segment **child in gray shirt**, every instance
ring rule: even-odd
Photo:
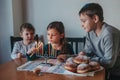
[[[92,61],[96,61],[100,63],[105,69],[106,70],[110,73],[110,80],[116,80],[120,79],[120,31],[114,27],[110,25],[106,24],[108,23],[103,22],[104,18],[103,17],[103,12],[102,8],[99,4],[95,3],[90,3],[86,4],[80,11],[79,14],[81,22],[82,22],[82,26],[87,33],[86,39],[85,50],[83,52],[87,54],[85,55],[88,55]]]

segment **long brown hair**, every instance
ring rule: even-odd
[[[61,52],[64,53],[65,51],[65,41],[66,43],[65,36],[65,29],[63,23],[60,21],[55,21],[53,22],[52,22],[48,25],[47,30],[52,29],[53,29],[57,30],[60,34],[64,34],[64,37],[60,39],[60,44],[62,44],[62,48]]]

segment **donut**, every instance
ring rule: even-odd
[[[89,64],[91,68],[91,70],[99,70],[100,68],[100,64],[99,63],[95,61],[91,61],[90,63],[89,61]]]
[[[71,67],[73,66],[67,65],[65,63],[64,67],[65,69],[71,72],[75,72],[74,73],[76,72],[76,67]]]
[[[69,71],[74,72],[76,72],[77,66],[77,64],[73,62],[73,57],[71,57],[67,59],[65,65],[64,63],[64,68]]]
[[[83,55],[80,55],[76,57],[72,60],[76,63],[79,64],[84,63],[88,63],[89,62],[89,58],[87,56]]]
[[[77,73],[81,73],[79,74],[84,73],[85,73],[89,71],[90,70],[90,66],[89,65],[85,63],[82,63],[78,65],[77,68]]]

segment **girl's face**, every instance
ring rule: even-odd
[[[87,32],[91,32],[89,31],[94,30],[96,25],[95,26],[95,22],[94,18],[92,18],[88,16],[85,14],[81,14],[80,17],[81,22],[83,29]]]
[[[24,42],[31,43],[34,39],[34,31],[26,29],[23,29],[22,33],[20,34],[23,39]]]
[[[60,34],[56,29],[48,29],[47,34],[48,41],[53,44],[59,44],[60,43],[60,39],[64,37],[64,34]]]

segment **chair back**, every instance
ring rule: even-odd
[[[10,36],[11,48],[11,52],[14,46],[14,44],[17,40],[18,41],[24,40],[20,37],[18,37]]]
[[[10,36],[11,48],[11,52],[13,50],[14,44],[16,41],[20,41],[23,40],[22,37],[20,37]],[[37,39],[41,40],[44,44],[44,39],[42,34],[39,38],[38,34],[36,34],[34,38],[34,40],[39,40]]]
[[[79,51],[80,53],[81,49],[82,51],[85,45],[85,37],[75,38],[77,37],[72,38],[74,37],[68,37],[67,36],[66,41],[71,44],[76,55],[77,54],[78,54]]]

